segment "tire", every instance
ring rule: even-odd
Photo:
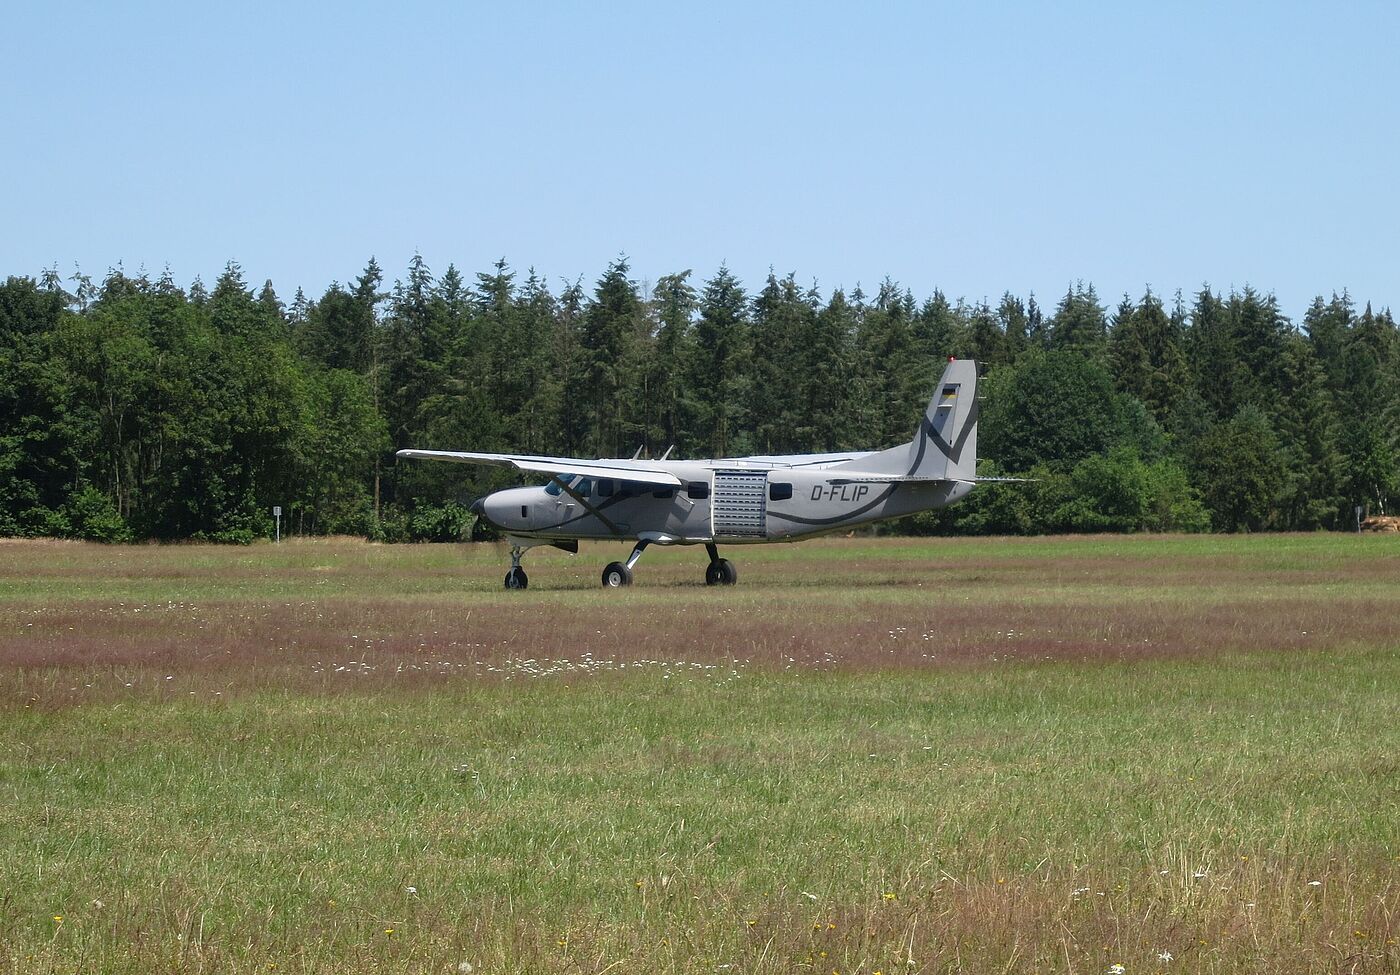
[[[633,581],[633,574],[623,563],[613,562],[604,567],[601,578],[604,588],[619,588],[630,586]]]
[[[737,571],[731,562],[725,558],[710,563],[707,567],[705,577],[706,585],[712,586],[717,585],[734,585],[737,581]]]
[[[523,568],[517,567],[512,567],[505,576],[504,587],[508,590],[524,590],[528,588],[528,578]]]

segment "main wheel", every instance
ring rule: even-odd
[[[612,562],[605,567],[602,573],[602,585],[607,588],[619,588],[632,585],[633,579],[633,574],[624,564],[617,562]]]
[[[511,568],[505,576],[504,585],[507,590],[525,590],[528,586],[528,578],[523,568],[517,566]]]
[[[707,566],[705,577],[706,585],[734,585],[737,581],[737,571],[733,564],[727,559],[718,559]]]

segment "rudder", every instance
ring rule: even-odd
[[[909,474],[919,477],[955,480],[970,480],[976,476],[976,449],[978,410],[976,393],[977,381],[977,367],[975,361],[953,359],[945,369],[909,446]]]

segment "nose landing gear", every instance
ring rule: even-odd
[[[512,564],[505,577],[504,586],[506,590],[524,590],[528,588],[528,577],[521,565],[521,557],[525,547],[518,545],[513,545],[511,549],[511,560]]]

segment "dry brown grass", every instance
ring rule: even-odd
[[[1295,555],[1260,559],[1253,541],[1220,540],[1213,549],[1136,539],[1089,539],[1046,558],[1042,540],[942,542],[835,540],[802,546],[736,551],[746,576],[737,590],[709,590],[697,584],[695,551],[670,553],[643,563],[642,583],[630,592],[603,593],[581,578],[602,556],[535,558],[536,588],[522,595],[496,591],[500,546],[393,548],[339,539],[247,550],[196,546],[115,548],[67,543],[10,543],[10,596],[0,610],[0,699],[46,707],[136,693],[159,695],[224,693],[270,685],[322,693],[552,674],[567,677],[644,667],[715,675],[751,669],[893,670],[1014,661],[1117,661],[1250,651],[1291,653],[1400,642],[1400,559],[1385,545],[1339,560],[1322,536],[1297,536]]]

